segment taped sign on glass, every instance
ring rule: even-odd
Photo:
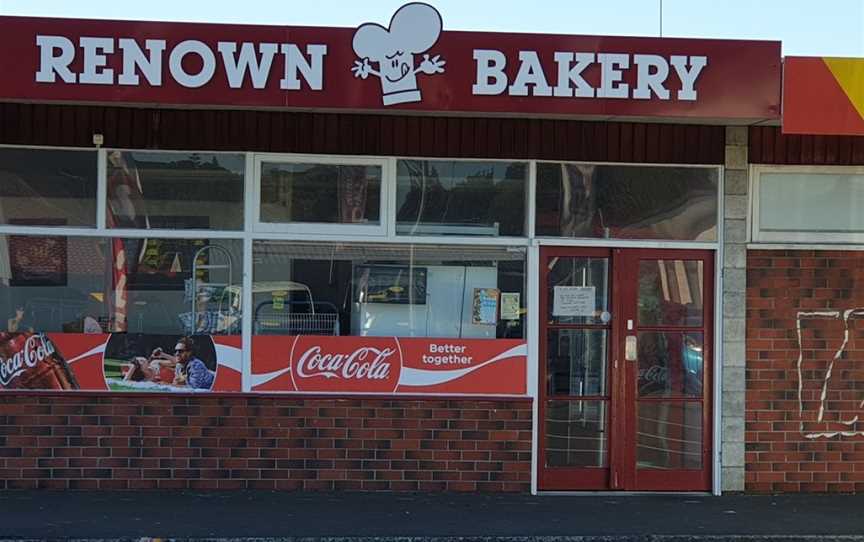
[[[520,316],[520,294],[517,292],[501,292],[501,320],[519,320]]]
[[[593,316],[595,311],[596,303],[596,294],[595,287],[563,286],[555,286],[554,288],[552,316]]]
[[[475,288],[473,294],[472,323],[483,325],[497,325],[498,304],[500,292],[498,289],[490,288]]]

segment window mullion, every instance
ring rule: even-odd
[[[256,155],[250,152],[245,154],[244,195],[244,223],[242,256],[243,266],[242,280],[241,333],[241,390],[245,392],[251,391],[252,379],[252,319],[254,271],[253,264],[253,233],[258,216],[257,210],[258,194],[257,188],[258,182],[257,174],[259,170]]]
[[[101,147],[97,153],[97,190],[96,213],[96,226],[98,231],[103,232],[107,229],[107,151]]]

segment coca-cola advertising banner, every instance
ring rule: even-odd
[[[393,13],[370,13],[370,20],[352,28],[291,27],[0,17],[0,71],[3,75],[0,99],[18,100],[315,109],[429,111],[520,114],[731,119],[777,119],[780,113],[781,63],[780,41],[715,40],[487,33],[444,30],[447,20],[432,5],[410,2]]]
[[[252,341],[251,392],[270,392],[409,394],[523,395],[527,393],[527,347],[525,341],[513,339],[477,339],[310,336],[255,336]],[[238,392],[243,390],[241,338],[235,335],[223,336],[197,335],[187,336],[125,333],[113,334],[25,333],[0,333],[0,390],[97,390],[123,392]]]
[[[377,393],[388,394],[444,394],[523,395],[527,393],[527,347],[525,341],[510,339],[462,339],[428,338],[298,336],[258,336],[253,339],[252,391]]]
[[[174,335],[41,333],[0,333],[0,390],[87,390],[155,392],[182,392],[241,391],[241,364],[240,337],[199,335],[188,337]]]

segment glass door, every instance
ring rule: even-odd
[[[540,437],[539,447],[540,455],[539,488],[547,490],[610,489],[614,480],[610,474],[612,438],[612,381],[610,368],[613,355],[611,308],[612,294],[611,284],[612,254],[608,249],[573,249],[543,248],[541,252],[541,327],[540,342],[541,372]]]
[[[712,397],[713,303],[713,252],[707,251],[652,250],[621,250],[615,260],[626,272],[627,278],[622,285],[621,319],[618,323],[623,334],[626,388],[625,393],[628,444],[626,452],[625,485],[632,490],[711,490]]]
[[[542,490],[711,490],[711,346],[713,342],[713,252],[697,251],[545,247],[541,249],[540,402],[540,426],[538,487]]]

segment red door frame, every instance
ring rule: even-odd
[[[714,327],[714,251],[709,250],[653,249],[615,249],[615,261],[629,279],[621,281],[618,327],[620,343],[628,333],[634,334],[642,330],[686,331],[703,333],[702,399],[639,398],[637,394],[638,362],[625,362],[624,399],[627,410],[625,435],[635,436],[637,432],[637,401],[647,402],[702,403],[702,470],[680,470],[638,469],[636,461],[636,442],[624,447],[623,467],[626,488],[633,490],[668,491],[710,491],[713,475],[713,463],[711,451],[713,444],[713,363]],[[640,326],[637,316],[638,290],[638,270],[640,260],[695,260],[703,262],[703,322],[701,327],[673,326]],[[625,326],[628,319],[633,320],[636,329],[628,331]],[[628,269],[637,271],[626,274]]]
[[[539,490],[625,490],[648,491],[711,491],[713,477],[713,421],[714,269],[715,252],[711,250],[671,249],[618,249],[587,247],[540,247],[539,342],[538,458],[537,465]],[[627,320],[633,320],[635,328],[628,333],[638,333],[640,327],[637,318],[638,275],[639,260],[698,260],[703,262],[703,327],[655,326],[646,329],[703,331],[703,393],[701,399],[672,399],[671,402],[702,402],[702,470],[638,469],[636,461],[637,391],[638,362],[624,362],[624,341],[627,334]],[[583,328],[588,326],[549,325],[547,321],[548,308],[548,260],[554,256],[608,258],[610,267],[608,290],[609,309],[614,317],[609,328],[607,349],[608,399],[608,468],[545,468],[546,447],[545,430],[546,401],[550,399],[572,401],[602,399],[598,396],[548,397],[547,378],[547,330],[551,328]]]
[[[538,487],[542,490],[603,490],[612,488],[611,483],[619,481],[620,477],[610,471],[614,461],[611,453],[618,447],[614,443],[616,436],[624,433],[613,430],[618,417],[613,407],[614,383],[622,381],[613,372],[611,360],[617,359],[617,341],[613,341],[613,326],[595,326],[608,328],[607,342],[607,384],[608,388],[606,396],[585,396],[555,397],[563,401],[576,402],[582,400],[606,400],[608,408],[607,468],[591,467],[577,468],[555,467],[546,468],[544,464],[546,455],[545,427],[548,378],[547,369],[547,330],[551,328],[578,328],[593,327],[570,325],[551,326],[547,324],[548,304],[548,260],[554,256],[569,257],[607,258],[610,266],[608,299],[610,305],[609,310],[614,312],[613,277],[614,270],[612,249],[605,248],[544,247],[540,248],[539,305],[540,330],[539,337],[539,385],[540,389],[538,405]]]

